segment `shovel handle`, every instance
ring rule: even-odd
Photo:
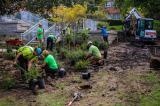
[[[24,71],[25,73],[26,70],[17,64],[14,65],[18,67],[16,68],[18,68]]]
[[[71,100],[67,106],[71,106],[72,103],[76,100],[78,96],[75,96],[72,101]]]

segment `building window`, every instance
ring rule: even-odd
[[[113,7],[114,7],[114,2],[107,2],[105,6],[106,8]]]

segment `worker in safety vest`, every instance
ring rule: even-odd
[[[34,48],[30,46],[22,46],[24,47],[20,47],[17,51],[17,54],[15,59],[14,64],[18,64],[21,68],[21,75],[23,76],[25,72],[23,71],[28,71],[31,67],[33,61],[38,60],[38,55],[39,57],[42,52],[41,48],[37,48],[37,47]]]

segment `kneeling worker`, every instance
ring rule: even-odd
[[[47,38],[47,48],[46,46],[47,51],[49,48],[51,52],[52,51],[54,46],[55,46],[57,38],[56,35],[55,35],[51,33],[50,33],[48,37]]]
[[[99,47],[94,46],[91,41],[88,42],[89,54],[88,53],[87,58],[92,64],[97,65],[101,64],[101,61],[102,57],[100,52],[98,48]]]
[[[30,46],[22,46],[24,47],[20,47],[17,51],[17,54],[15,59],[14,64],[17,64],[18,62],[19,66],[23,69],[21,69],[21,74],[23,78],[25,72],[23,71],[28,71],[29,68],[32,63],[31,63],[34,59],[38,58],[38,57],[42,52],[41,48],[34,48]]]
[[[41,67],[45,69],[46,75],[52,77],[57,71],[58,73],[58,66],[56,61],[54,57],[53,58],[53,54],[52,56],[49,52],[50,51],[44,50],[42,54],[44,57],[44,61]]]

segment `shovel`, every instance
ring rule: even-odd
[[[74,101],[78,100],[82,97],[81,93],[77,92],[79,93],[74,93],[74,98],[71,100],[67,106],[71,106]]]
[[[22,74],[24,72],[25,74],[26,70],[17,64],[14,64],[15,67],[17,67],[18,69],[21,70],[21,76],[23,80],[26,78],[23,78],[24,76]],[[22,72],[22,71],[24,71]]]

